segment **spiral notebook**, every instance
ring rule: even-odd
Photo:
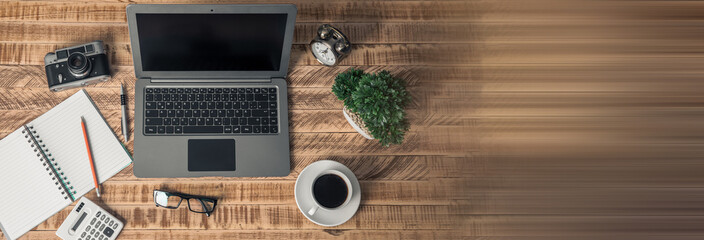
[[[0,214],[0,228],[7,239],[16,239],[55,214],[95,187],[80,122],[82,116],[85,120],[89,140],[98,179],[102,183],[131,164],[132,158],[102,116],[85,90],[81,90],[39,117],[15,130],[0,141]]]

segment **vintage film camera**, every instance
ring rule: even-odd
[[[59,91],[71,88],[80,87],[87,85],[106,81],[110,79],[110,69],[107,56],[102,41],[93,41],[93,42],[71,47],[59,49],[52,53],[48,53],[44,59],[49,89],[53,91]]]

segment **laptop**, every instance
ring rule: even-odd
[[[138,177],[192,177],[211,176],[244,177],[287,176],[290,172],[287,89],[286,77],[288,68],[296,13],[295,5],[145,5],[127,5],[127,17],[136,78],[135,93],[134,175]]]

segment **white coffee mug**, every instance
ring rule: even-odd
[[[339,171],[330,169],[320,172],[314,179],[313,184],[311,184],[311,192],[310,190],[311,196],[310,196],[314,201],[315,205],[310,209],[308,210],[308,214],[312,216],[317,212],[320,208],[328,210],[332,210],[341,208],[345,206],[349,203],[351,199],[353,194],[353,190],[351,182],[347,176],[343,173]],[[314,188],[315,183],[318,179],[320,177],[329,174],[333,174],[343,179],[346,185],[348,192],[346,200],[339,206],[333,209],[327,208],[321,205],[316,199],[314,195],[313,186]]]

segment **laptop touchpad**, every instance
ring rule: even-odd
[[[188,171],[235,171],[235,139],[188,139]]]

